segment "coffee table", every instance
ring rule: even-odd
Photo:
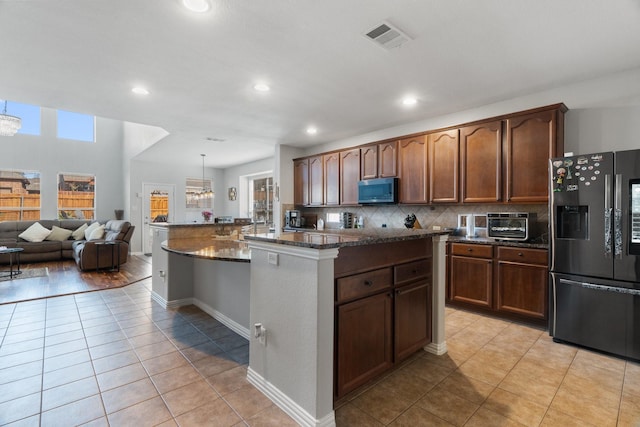
[[[9,258],[9,263],[10,267],[9,271],[0,271],[0,276],[5,277],[10,276],[8,277],[12,278],[22,273],[20,269],[20,253],[25,250],[22,248],[0,248],[0,254],[8,254]],[[14,272],[14,257],[17,264],[17,268]]]

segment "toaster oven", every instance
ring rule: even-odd
[[[509,213],[487,213],[487,237],[499,240],[525,241],[530,238],[531,231],[536,221],[536,213],[507,212]]]

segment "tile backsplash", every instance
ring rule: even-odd
[[[377,228],[385,226],[389,228],[404,228],[404,221],[406,216],[414,213],[422,228],[431,228],[435,226],[456,228],[458,223],[458,215],[472,214],[479,215],[484,215],[488,212],[531,212],[536,213],[538,224],[538,234],[546,233],[548,221],[548,204],[519,205],[513,204],[498,205],[494,204],[468,204],[466,205],[387,205],[373,206],[306,208],[300,209],[305,214],[314,214],[325,220],[325,228],[340,228],[341,224],[327,221],[328,213],[352,212],[355,218],[363,217],[364,228]]]

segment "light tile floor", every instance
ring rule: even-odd
[[[283,426],[296,425],[290,418],[247,382],[248,342],[194,306],[166,311],[150,299],[149,280],[123,288],[0,306],[0,425],[25,426],[87,425],[92,426]],[[640,426],[640,365],[551,341],[546,331],[459,310],[447,308],[446,315],[448,354],[439,357],[420,352],[392,372],[341,401],[336,411],[337,426]]]

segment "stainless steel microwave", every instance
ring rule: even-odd
[[[527,241],[531,236],[531,232],[536,222],[536,213],[530,213],[508,212],[506,213],[487,213],[487,237],[499,240],[504,240]]]
[[[380,178],[376,179],[362,180],[358,182],[358,203],[363,204],[391,204],[398,203],[398,178]]]

